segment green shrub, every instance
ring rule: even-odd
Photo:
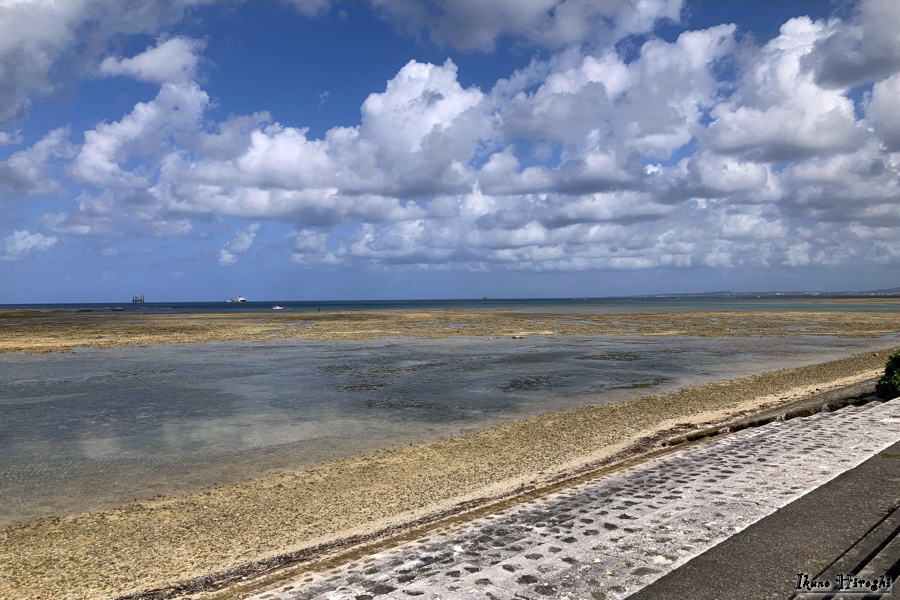
[[[880,379],[876,385],[876,394],[883,399],[891,399],[900,396],[900,350],[889,357],[885,369],[885,375]]]

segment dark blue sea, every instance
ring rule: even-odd
[[[620,297],[616,298],[521,298],[390,300],[297,301],[283,300],[249,300],[245,302],[155,302],[137,303],[0,304],[0,310],[26,310],[86,312],[127,312],[137,314],[183,314],[267,312],[280,305],[284,310],[297,312],[373,310],[472,310],[495,309],[534,311],[549,309],[555,312],[579,312],[601,314],[692,312],[705,312],[836,311],[867,312],[900,310],[900,298],[880,298],[875,303],[869,298],[786,297],[734,298],[704,297]]]

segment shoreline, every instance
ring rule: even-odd
[[[662,443],[700,429],[720,428],[737,419],[743,419],[877,376],[891,350],[879,350],[825,363],[696,386],[660,396],[648,396],[616,404],[593,406],[516,421],[475,433],[376,452],[297,471],[204,491],[130,503],[110,509],[59,518],[39,519],[0,529],[0,595],[64,598],[109,598],[158,587],[185,594],[167,586],[254,565],[278,564],[278,557],[308,555],[310,548],[334,548],[342,540],[376,537],[434,519],[434,515],[449,516],[515,494],[532,492],[600,466],[635,445],[645,453],[662,448]]]

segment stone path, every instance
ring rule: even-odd
[[[302,575],[298,580],[252,597],[256,600],[372,600],[483,598],[494,599],[584,598],[594,600],[624,598],[738,532],[900,440],[900,399],[772,424],[727,435],[569,489],[403,545],[328,572]]]

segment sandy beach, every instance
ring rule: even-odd
[[[341,547],[524,492],[660,448],[663,443],[700,428],[717,427],[767,409],[879,376],[890,348],[822,364],[713,383],[609,405],[594,406],[507,423],[481,432],[380,451],[234,485],[130,503],[109,509],[21,523],[0,530],[0,596],[14,598],[114,598],[153,588],[177,594],[181,584],[212,573],[239,572]],[[803,333],[861,337],[897,332],[900,319],[895,313],[758,313],[566,316],[496,312],[353,313],[282,315],[142,317],[15,313],[0,315],[8,333],[0,344],[1,351],[42,353],[78,347],[295,337],[333,339],[408,336],[579,334],[622,332],[649,335],[742,336],[779,336]]]

